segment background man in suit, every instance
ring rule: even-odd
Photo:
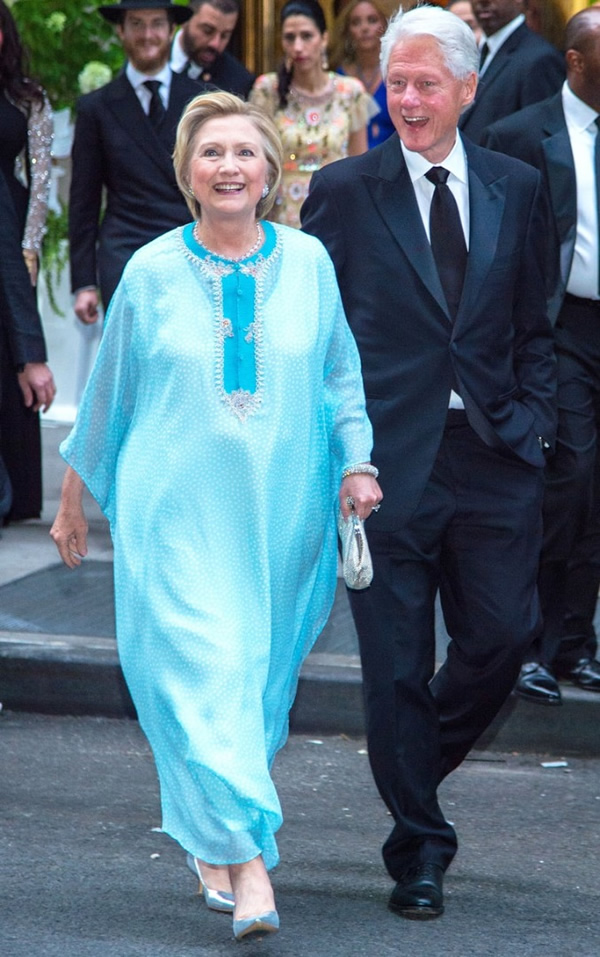
[[[600,319],[598,181],[600,156],[598,121],[600,111],[600,7],[592,7],[573,16],[566,27],[567,80],[561,92],[490,127],[485,137],[488,145],[530,163],[542,171],[551,209],[549,283],[549,315],[554,325],[558,368],[558,397],[559,419],[556,454],[547,462],[544,504],[544,543],[538,583],[545,627],[527,657],[516,689],[524,698],[544,704],[560,704],[561,694],[555,675],[567,677],[586,690],[600,691],[600,663],[594,660],[595,644],[590,645],[590,634],[580,632],[561,645],[565,612],[568,562],[589,518],[600,423]],[[580,553],[574,563],[579,600],[592,616],[598,593],[598,573]],[[586,538],[597,567],[597,528]],[[594,510],[600,509],[600,498],[594,502]]]
[[[16,370],[25,405],[37,411],[46,411],[51,406],[55,393],[55,386],[52,373],[46,363],[46,350],[40,317],[37,309],[34,292],[22,253],[20,232],[11,195],[4,176],[0,170],[0,209],[2,217],[2,228],[0,232],[0,322],[5,323],[6,327],[9,357],[0,356],[0,369],[10,365]],[[10,510],[11,498],[10,483],[3,463],[0,457],[0,526],[3,518]]]
[[[227,49],[239,17],[239,0],[190,0],[191,17],[177,34],[173,43],[171,57],[171,68],[177,72],[185,72],[194,79],[198,78],[228,92],[247,98],[255,78]]]
[[[490,124],[554,93],[560,88],[565,75],[563,58],[553,46],[525,25],[524,0],[473,0],[473,11],[485,34],[481,52],[480,83],[473,105],[464,113],[459,124],[461,131],[475,142],[480,143],[483,131]]]
[[[171,156],[175,140],[176,128],[185,104],[198,93],[198,82],[171,72],[168,63],[175,23],[183,23],[190,15],[189,8],[170,4],[165,0],[122,0],[115,4],[98,8],[101,14],[116,25],[116,31],[128,60],[125,70],[109,84],[82,97],[79,101],[72,155],[72,174],[69,204],[69,226],[71,281],[75,297],[75,313],[84,323],[94,323],[98,317],[98,283],[106,309],[128,260],[137,249],[167,230],[188,221],[189,213],[176,183]],[[106,209],[101,217],[104,189],[106,193]]]
[[[462,20],[441,8],[425,6],[394,16],[382,41],[382,74],[386,79],[389,110],[398,134],[364,155],[331,164],[313,175],[302,227],[322,239],[334,261],[347,315],[360,349],[369,415],[374,429],[373,460],[379,468],[384,505],[366,524],[374,565],[374,582],[366,591],[349,593],[361,648],[370,762],[380,792],[394,818],[394,828],[383,849],[385,865],[396,882],[389,907],[409,919],[435,917],[443,912],[442,877],[457,849],[456,833],[438,806],[437,789],[441,779],[459,765],[511,691],[539,620],[535,581],[540,547],[544,446],[553,444],[555,425],[555,359],[543,288],[543,214],[539,173],[522,163],[481,148],[456,135],[459,115],[475,96],[479,55],[472,31]],[[434,598],[439,587],[450,642],[446,660],[435,675]]]

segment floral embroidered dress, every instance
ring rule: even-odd
[[[312,173],[325,165],[348,155],[348,143],[350,134],[363,128],[379,109],[358,79],[333,73],[329,73],[329,85],[323,93],[313,96],[296,91],[292,84],[285,109],[280,108],[276,73],[265,74],[258,77],[249,98],[273,117],[280,134],[284,151],[283,178],[272,216],[273,220],[296,228],[300,227],[300,209],[307,195]]]
[[[143,728],[152,747],[160,780],[164,830],[195,856],[213,863],[242,862],[262,853],[268,868],[278,863],[275,833],[281,822],[281,809],[269,772],[276,752],[284,743],[301,663],[327,620],[336,587],[336,507],[342,467],[370,459],[372,435],[365,411],[358,353],[344,316],[332,264],[321,242],[298,231],[265,222],[266,241],[256,255],[237,263],[219,258],[196,243],[191,224],[163,235],[133,255],[112,301],[99,353],[72,432],[60,451],[80,475],[109,518],[114,542],[117,639],[122,665]]]

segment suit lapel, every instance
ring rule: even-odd
[[[513,54],[519,45],[523,28],[523,24],[507,38],[492,59],[488,68],[480,79],[475,99],[470,108],[463,113],[459,122],[459,129],[463,126],[467,120],[477,108],[479,102],[483,97],[488,88],[500,80]]]
[[[469,250],[463,293],[455,322],[456,326],[461,319],[477,312],[475,307],[496,254],[505,203],[507,181],[506,177],[496,178],[489,174],[486,162],[478,157],[476,150],[468,140],[464,140],[468,163],[470,223]]]
[[[110,89],[107,86],[106,106],[117,124],[127,131],[128,136],[140,149],[148,160],[154,163],[171,178],[174,176],[172,162],[168,149],[161,143],[156,133],[151,126],[143,110],[136,94],[131,84],[123,71],[115,80]]]
[[[429,292],[449,319],[449,314],[429,242],[423,224],[408,171],[402,153],[398,136],[395,134],[383,144],[378,175],[364,175],[365,182],[376,208],[389,230]]]
[[[576,184],[574,160],[570,140],[565,121],[560,93],[551,104],[552,108],[544,128],[544,137],[541,144],[544,156],[552,207],[557,224],[561,244],[572,238],[573,242],[577,216],[576,201]]]

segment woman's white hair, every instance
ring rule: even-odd
[[[390,21],[381,41],[380,63],[383,79],[387,79],[390,55],[398,42],[405,39],[425,35],[432,36],[439,44],[446,64],[451,73],[458,79],[464,80],[470,73],[478,72],[480,55],[472,29],[455,14],[438,6],[420,5],[406,12],[400,8]]]

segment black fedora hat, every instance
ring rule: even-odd
[[[192,15],[192,11],[188,6],[184,6],[163,0],[120,0],[120,2],[106,6],[101,6],[97,9],[105,19],[113,23],[118,23],[122,18],[122,14],[129,10],[141,10],[145,9],[154,10],[168,10],[176,23],[181,24],[188,20]]]

